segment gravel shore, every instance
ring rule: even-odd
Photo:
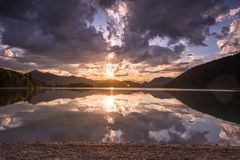
[[[34,143],[0,144],[0,160],[41,160],[58,160],[93,159],[150,159],[173,160],[188,160],[192,159],[197,160],[203,160],[207,159],[214,160],[240,160],[240,147],[226,146],[195,145],[185,145],[163,144],[138,144],[130,143],[108,144],[77,142],[61,142],[59,143]]]

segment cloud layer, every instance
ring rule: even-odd
[[[124,33],[122,38],[123,44],[120,48],[114,48],[114,51],[125,55],[123,57],[130,57],[134,63],[143,61],[153,65],[168,64],[175,60],[180,58],[185,49],[185,45],[206,46],[205,42],[206,36],[210,34],[209,28],[216,24],[216,17],[225,14],[227,11],[227,7],[223,0],[212,0],[214,1],[205,0],[197,2],[193,0],[175,0],[171,1],[165,0],[153,0],[149,1],[145,0],[137,0],[133,1],[125,1],[127,8],[127,13],[123,20],[125,23]],[[149,41],[157,37],[166,38],[168,39],[167,46],[163,46],[149,45]],[[183,40],[185,44],[182,43]],[[113,27],[112,23],[110,23]]]
[[[205,0],[200,1],[190,0],[174,0],[170,1],[166,0],[153,0],[149,1],[145,0],[138,0],[134,1],[127,1],[128,5],[129,11],[127,18],[128,23],[127,28],[128,31],[134,32],[145,35],[146,39],[152,38],[156,36],[165,37],[170,37],[170,43],[174,43],[178,41],[183,38],[188,40],[191,44],[200,45],[205,45],[204,43],[205,37],[209,31],[209,26],[216,24],[215,18],[222,14],[226,12],[227,8],[223,0],[211,0],[213,1]]]
[[[218,44],[222,52],[239,51],[239,19],[237,16],[239,12],[239,8],[229,9],[224,0],[203,0],[199,1],[191,0],[104,0],[26,0],[23,3],[18,0],[0,0],[0,66],[24,70],[34,69],[53,70],[63,73],[75,74],[80,73],[95,74],[96,70],[103,75],[104,70],[110,63],[119,71],[114,71],[116,75],[127,77],[135,71],[128,72],[117,69],[123,65],[127,61],[128,65],[123,67],[128,69],[135,68],[136,72],[140,74],[146,68],[156,67],[151,71],[163,70],[164,66],[168,65],[169,71],[178,72],[196,64],[195,59],[187,63],[192,63],[180,68],[176,67],[186,63],[181,60],[194,52],[188,50],[191,47],[210,47],[206,41],[209,37],[214,35],[218,40]],[[211,31],[211,27],[216,26],[229,16],[235,18],[230,26],[224,25],[221,35],[215,30]],[[112,59],[106,57],[112,53],[115,55]],[[155,40],[158,43],[150,43]]]
[[[90,61],[91,57],[105,51],[107,45],[100,32],[96,31],[95,27],[88,25],[92,22],[97,11],[96,5],[93,1],[77,0],[49,0],[45,1],[37,0],[27,0],[23,3],[16,0],[2,0],[0,6],[0,21],[3,28],[2,39],[2,43],[10,46],[20,48],[26,51],[27,54],[32,55],[47,56],[45,57],[53,58],[66,63],[71,63],[79,61]]]

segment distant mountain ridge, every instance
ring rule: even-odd
[[[61,76],[46,72],[46,73],[38,71],[39,70],[34,70],[28,73],[33,77],[33,79],[45,82],[46,84],[54,86],[61,86],[72,85],[77,84],[81,86],[86,86],[90,85],[94,83],[94,81],[86,78],[73,76]]]
[[[1,68],[0,73],[0,87],[15,87],[38,86],[77,87],[155,87],[178,88],[188,88],[211,89],[240,89],[240,53],[233,55],[218,59],[192,68],[182,74],[176,78],[164,77],[160,77],[156,78],[149,82],[146,82],[142,84],[130,81],[122,81],[110,79],[108,80],[93,80],[82,77],[70,76],[61,76],[50,73],[45,73],[35,70],[25,74],[21,73],[11,70]]]
[[[141,84],[129,81],[122,81],[110,79],[108,80],[93,80],[81,77],[71,76],[61,76],[50,73],[44,73],[37,70],[35,70],[28,73],[29,74],[30,74],[33,79],[45,82],[47,84],[53,86],[58,86],[63,87],[61,86],[78,87],[91,87],[89,86],[96,87],[143,87]]]
[[[74,87],[78,87],[73,85],[74,84],[82,84],[79,86],[84,86],[82,87],[89,85],[95,87],[160,87],[165,84],[171,81],[174,78],[166,77],[162,77],[156,78],[149,82],[146,82],[142,84],[136,82],[128,81],[121,81],[112,79],[102,80],[93,80],[81,77],[71,76],[60,76],[50,73],[45,73],[35,70],[28,73],[33,77],[33,79],[45,82],[47,84],[54,86],[62,86],[71,85]]]
[[[174,88],[200,88],[204,89],[208,88],[213,89],[211,88],[218,89],[233,89],[240,88],[240,53],[237,54],[218,59],[192,68],[182,74],[172,81],[164,85],[163,86],[163,87]]]
[[[174,79],[175,78],[167,77],[157,77],[159,78],[155,78],[149,82],[146,82],[142,84],[144,87],[160,87],[168,83]]]

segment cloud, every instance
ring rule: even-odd
[[[240,12],[240,7],[236,8],[234,8],[229,10],[229,12],[225,13],[222,14],[217,17],[216,16],[216,21],[219,22],[221,22],[227,18],[232,18],[237,17],[237,16]]]
[[[170,1],[164,0],[137,0],[133,1],[123,1],[126,5],[126,10],[124,17],[117,16],[115,22],[113,19],[110,24],[111,31],[111,35],[122,28],[115,24],[118,24],[119,17],[124,23],[124,32],[120,38],[123,43],[121,46],[116,46],[112,47],[113,51],[117,53],[119,57],[129,58],[134,63],[145,62],[154,65],[168,64],[175,60],[179,59],[184,51],[187,44],[199,46],[206,46],[205,41],[205,37],[210,34],[209,27],[216,24],[216,17],[227,12],[227,8],[223,0],[212,0],[214,1],[205,0],[196,2],[192,0],[174,0]],[[151,43],[153,39],[158,38],[167,41],[162,43],[154,42],[154,44]],[[120,8],[115,8],[117,12]],[[119,37],[119,33],[114,35]],[[163,43],[168,45],[162,45]]]
[[[236,16],[239,12],[240,14],[240,7],[232,9],[231,9],[229,13],[229,15],[233,17],[234,16]]]
[[[216,33],[210,33],[209,28],[218,23],[218,18],[228,15],[236,19],[239,13],[239,8],[228,10],[223,0],[203,0],[199,1],[191,0],[96,0],[25,0],[23,3],[18,0],[0,0],[0,62],[1,66],[22,70],[37,69],[53,71],[56,73],[63,73],[91,77],[103,77],[104,67],[107,63],[112,63],[116,65],[114,72],[115,76],[123,79],[135,75],[139,76],[141,72],[145,72],[144,66],[156,68],[150,72],[146,71],[148,79],[151,72],[156,76],[157,74],[170,72],[172,73],[181,72],[193,65],[191,63],[183,65],[180,61],[178,65],[175,62],[182,59],[182,56],[187,55],[191,46],[206,46],[205,42],[206,36],[213,35],[219,39],[218,43],[222,51],[231,51],[235,49],[239,49],[239,36],[237,31],[232,30],[238,26],[232,27],[225,26],[222,30],[221,35]],[[110,53],[113,53],[115,58],[111,59],[105,57]],[[161,69],[158,68],[165,65],[169,68]],[[85,64],[85,66],[78,66],[75,64]],[[127,65],[122,62],[130,63]]]
[[[185,46],[182,44],[173,45],[170,49],[170,47],[164,47],[157,45],[149,45],[148,40],[142,37],[138,34],[134,33],[130,32],[132,33],[128,33],[128,35],[125,35],[124,40],[123,38],[124,44],[120,47],[116,47],[116,46],[112,48],[114,52],[116,52],[119,58],[121,58],[130,59],[132,63],[136,63],[145,62],[152,65],[167,64],[171,63],[174,60],[178,59],[183,51],[185,50]]]
[[[205,45],[204,42],[206,34],[209,32],[209,27],[216,24],[215,18],[220,15],[226,12],[227,8],[225,5],[223,0],[211,0],[213,1],[205,0],[200,1],[188,0],[153,0],[149,1],[145,0],[138,0],[134,1],[127,1],[128,11],[127,18],[127,31],[135,32],[141,35],[144,34],[147,39],[152,38],[157,36],[162,37],[166,37],[170,38],[172,42],[176,42],[185,37],[191,44],[198,45]]]
[[[99,5],[104,7],[108,7],[107,8],[112,6],[116,0],[98,0]]]
[[[23,2],[20,2],[16,0],[4,0],[0,2],[0,24],[3,29],[2,37],[1,38],[3,44],[23,49],[27,53],[26,56],[38,56],[46,59],[49,58],[60,62],[71,63],[75,62],[92,61],[100,54],[106,51],[107,45],[103,37],[102,33],[96,30],[95,27],[90,25],[93,20],[98,8],[93,0],[88,1],[84,0],[48,0],[44,1],[38,0],[27,0]],[[31,61],[29,58],[23,57],[20,61]]]
[[[231,24],[228,30],[228,32],[226,32],[226,36],[221,39],[217,41],[217,43],[221,51],[221,53],[228,53],[239,52],[240,50],[240,19],[235,19]]]

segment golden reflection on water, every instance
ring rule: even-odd
[[[52,107],[62,108],[67,111],[74,111],[97,112],[104,112],[106,113],[117,112],[122,114],[125,115],[132,112],[145,112],[154,109],[161,111],[168,111],[172,112],[175,107],[175,110],[177,106],[183,105],[181,102],[174,98],[161,98],[163,99],[153,97],[151,94],[147,94],[142,92],[138,92],[130,94],[113,94],[113,90],[112,89],[109,95],[103,94],[95,94],[83,97],[78,97],[73,99],[69,98],[61,98],[53,100],[40,102],[35,105],[39,106]]]
[[[156,98],[149,94],[141,93],[143,92],[137,92],[139,93],[135,93],[128,95],[121,94],[115,95],[93,95],[80,98],[78,98],[71,100],[71,108],[73,108],[74,107],[87,112],[103,112],[108,113],[113,112],[117,112],[122,114],[125,115],[132,112],[145,112],[154,109],[161,111],[172,111],[172,108],[183,104],[175,98],[170,98],[162,99]],[[52,103],[55,107],[56,102]],[[47,105],[51,105],[51,103],[48,103]]]
[[[115,104],[114,97],[115,96],[110,95],[112,96],[107,96],[103,98],[104,107],[106,112],[113,112],[117,111]]]
[[[90,129],[91,133],[99,133],[96,128],[103,124],[104,132],[99,139],[103,142],[120,142],[125,140],[129,136],[134,138],[143,135],[143,138],[151,139],[157,142],[171,142],[174,138],[178,137],[184,142],[192,141],[191,140],[195,133],[204,134],[204,138],[210,143],[215,142],[229,142],[233,144],[240,144],[240,126],[229,122],[218,119],[194,110],[183,104],[183,103],[172,97],[164,97],[155,98],[152,94],[144,92],[132,92],[129,94],[120,93],[118,94],[114,93],[114,88],[107,93],[101,94],[102,93],[87,94],[83,96],[69,97],[60,96],[47,100],[43,98],[34,104],[30,104],[23,102],[6,107],[0,109],[0,131],[8,130],[10,128],[15,128],[26,125],[25,121],[29,120],[30,122],[37,119],[39,113],[39,125],[41,126],[43,120],[48,122],[48,118],[54,121],[49,113],[54,113],[54,119],[56,114],[64,112],[65,113],[74,115],[77,113],[82,113],[73,120],[71,115],[68,120],[64,115],[62,119],[58,119],[57,124],[60,124],[59,128],[64,127],[65,122],[72,121],[71,125],[79,127],[79,130],[76,130],[76,135],[78,132],[84,132],[85,128]],[[54,128],[56,124],[53,122],[48,125],[54,125],[48,128]],[[97,117],[103,122],[99,123],[99,120],[95,121]],[[83,123],[84,128],[81,128],[81,123]],[[53,132],[49,132],[50,136]],[[69,124],[67,123],[67,129]],[[86,135],[90,133],[89,131]]]

